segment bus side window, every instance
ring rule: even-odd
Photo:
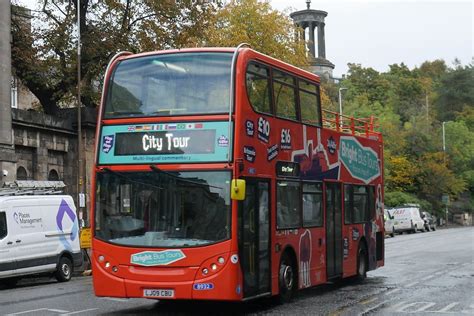
[[[363,223],[369,221],[369,213],[368,198],[367,187],[363,186],[355,185],[353,188],[353,223]]]
[[[4,212],[0,212],[0,239],[2,239],[7,236],[7,230],[6,213]]]
[[[299,96],[301,115],[301,119],[303,123],[305,123],[320,126],[321,124],[320,108],[319,99],[318,87],[314,84],[307,82],[303,80],[299,80],[298,84],[299,90]]]
[[[345,183],[344,188],[344,223],[347,224],[351,224],[353,221],[353,186]]]
[[[277,181],[277,229],[291,229],[298,228],[301,226],[300,213],[300,184],[297,182]]]
[[[270,96],[269,75],[269,71],[268,67],[253,62],[248,65],[246,76],[246,85],[248,98],[252,107],[253,107],[255,111],[265,113],[271,114],[271,101]]]
[[[291,119],[293,120],[297,120],[296,102],[295,83],[295,78],[292,76],[283,72],[274,69],[273,74],[273,90],[276,110],[276,114],[278,117]]]

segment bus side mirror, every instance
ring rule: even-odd
[[[231,199],[236,200],[244,200],[245,198],[246,185],[246,181],[241,179],[233,179],[231,182]]]

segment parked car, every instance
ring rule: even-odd
[[[395,235],[394,218],[392,214],[391,216],[390,209],[384,209],[384,223],[385,235],[390,235],[388,236],[394,237]]]
[[[418,231],[425,231],[425,223],[421,216],[420,210],[419,206],[411,205],[407,206],[397,207],[390,210],[390,214],[393,216],[394,220],[394,225],[393,223],[395,233],[410,232],[416,233]]]
[[[62,195],[32,195],[28,196],[10,196],[0,197],[0,283],[13,286],[19,278],[27,275],[48,273],[54,275],[59,282],[70,281],[74,267],[82,266],[82,255],[79,242],[78,220],[74,203],[72,196]]]
[[[426,231],[430,231],[431,230],[435,231],[436,229],[436,217],[432,216],[429,212],[425,211],[421,211],[422,217],[425,223],[424,226]]]

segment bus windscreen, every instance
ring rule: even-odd
[[[220,52],[202,52],[198,53],[179,53],[138,57],[121,61],[116,67],[109,82],[104,114],[104,118],[138,117],[153,116],[168,116],[198,114],[225,113],[229,111],[229,100],[230,78],[232,54]]]

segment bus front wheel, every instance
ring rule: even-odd
[[[294,265],[288,253],[284,253],[281,258],[279,272],[279,292],[278,299],[280,303],[285,303],[290,301],[293,296],[296,289],[297,282],[296,277],[296,270]]]

